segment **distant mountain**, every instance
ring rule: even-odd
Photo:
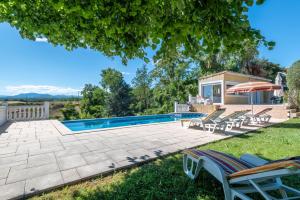
[[[4,96],[0,95],[0,99],[16,100],[16,99],[20,100],[21,99],[25,99],[44,100],[61,99],[77,98],[77,96],[63,95],[52,95],[48,94],[30,93],[24,93],[20,94],[11,96]]]

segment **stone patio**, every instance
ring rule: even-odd
[[[154,158],[211,142],[219,140],[259,128],[260,127],[245,127],[224,133],[209,134],[197,129],[183,129],[178,122],[133,127],[69,135],[65,134],[63,129],[58,126],[58,121],[52,120],[46,120],[44,121],[16,122],[8,124],[0,129],[0,199],[21,198],[78,181],[102,174],[112,173],[115,170],[128,167]],[[277,120],[272,123],[280,121]]]

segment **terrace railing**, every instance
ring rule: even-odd
[[[190,106],[186,104],[178,104],[176,101],[174,104],[174,112],[176,113],[189,112],[190,110]]]
[[[42,105],[36,105],[16,106],[7,106],[7,120],[14,121],[18,121],[35,120],[48,119],[49,117],[49,102],[46,102]]]
[[[188,96],[188,101],[192,104],[196,104],[197,102],[197,97],[194,97],[191,95]]]

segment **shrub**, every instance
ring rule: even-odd
[[[299,108],[300,102],[299,93],[300,95],[300,60],[298,61],[297,61],[288,69],[287,78],[287,82],[289,90],[289,96],[288,98],[290,106],[297,108]]]
[[[75,105],[74,105],[71,103],[67,103],[61,111],[64,117],[64,120],[68,120],[77,119],[79,118],[79,112],[76,110]]]

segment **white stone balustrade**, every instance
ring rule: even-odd
[[[18,121],[35,120],[48,119],[49,117],[49,102],[46,102],[42,105],[36,105],[16,106],[7,106],[7,110],[6,119],[9,121]]]
[[[176,101],[174,104],[174,112],[176,113],[189,112],[190,110],[190,106],[186,104],[178,104]]]
[[[197,101],[197,97],[192,97],[194,96],[190,95],[188,97],[188,102],[192,103],[190,104],[194,104],[199,103]]]

